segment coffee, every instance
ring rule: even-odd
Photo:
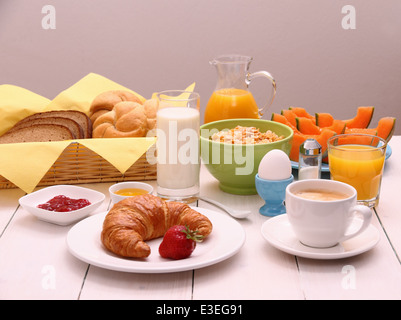
[[[286,210],[289,222],[296,236],[301,243],[307,246],[321,248],[329,248],[354,237],[358,235],[368,228],[370,224],[372,216],[372,210],[366,206],[357,205],[357,193],[355,188],[350,185],[335,180],[317,179],[310,179],[306,180],[301,180],[291,183],[286,189]],[[358,217],[360,228],[356,231],[350,233],[349,227]],[[364,223],[360,224],[360,217],[362,217]],[[355,228],[350,228],[354,231]]]
[[[299,197],[310,200],[325,201],[330,201],[346,199],[350,196],[344,193],[333,191],[316,190],[308,189],[310,190],[306,190],[295,192],[294,194]]]

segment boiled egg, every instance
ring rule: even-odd
[[[258,174],[261,179],[270,180],[284,180],[290,178],[292,173],[292,169],[290,160],[288,156],[284,151],[277,149],[273,149],[267,153],[262,159],[259,165]]]

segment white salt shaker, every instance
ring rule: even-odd
[[[300,146],[299,155],[299,161],[298,180],[315,179],[320,179],[321,175],[322,153],[322,148],[320,144],[314,139],[308,139]]]

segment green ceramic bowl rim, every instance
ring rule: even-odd
[[[294,135],[294,131],[288,126],[284,124],[275,121],[262,119],[242,118],[237,118],[235,119],[230,119],[220,120],[201,125],[200,130],[204,129],[209,126],[211,126],[215,124],[222,124],[235,121],[240,122],[245,121],[249,121],[257,123],[273,123],[276,125],[280,126],[285,129],[289,129],[290,135],[281,140],[273,142],[267,143],[254,144],[254,146],[260,146],[273,145],[289,141],[293,136]],[[214,141],[200,135],[200,139],[219,145],[220,145],[225,143],[221,142]],[[242,146],[246,148],[247,144],[238,144],[235,146]],[[226,127],[221,130],[226,129],[231,129],[233,128]],[[239,123],[235,124],[238,125],[242,125]]]

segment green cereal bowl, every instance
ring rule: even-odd
[[[243,195],[248,195],[257,194],[255,183],[255,176],[258,172],[260,162],[266,153],[274,149],[279,149],[284,151],[287,155],[290,153],[293,135],[293,130],[284,124],[272,121],[260,119],[230,119],[207,123],[200,127],[200,134],[201,156],[203,162],[208,170],[219,182],[220,189],[227,193]],[[285,136],[282,140],[270,143],[253,145],[231,144],[227,144],[213,141],[209,138],[215,133],[222,130],[235,128],[236,126],[251,127],[256,127],[262,132],[270,130],[280,136]]]

